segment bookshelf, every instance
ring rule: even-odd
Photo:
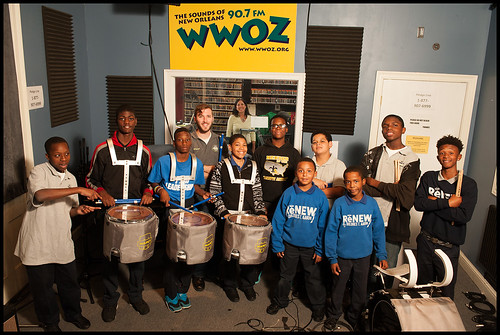
[[[243,79],[215,78],[184,78],[184,118],[182,121],[185,123],[192,123],[193,113],[196,106],[201,103],[205,103],[211,106],[213,111],[214,119],[212,130],[218,134],[226,133],[227,120],[232,113],[233,107],[236,100],[242,96]]]

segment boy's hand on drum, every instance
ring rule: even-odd
[[[318,263],[321,262],[322,258],[321,256],[315,253],[314,252],[313,259],[315,262],[316,265]]]
[[[386,260],[383,260],[379,262],[379,267],[385,270],[386,269],[388,268],[388,264]]]
[[[284,256],[284,251],[276,253],[277,257],[279,258],[283,258]]]
[[[262,214],[258,215],[258,216],[263,218],[267,220],[268,220],[267,215],[263,214]]]
[[[164,203],[165,205],[165,207],[169,207],[169,203],[170,199],[168,192],[164,189],[161,189],[159,192],[159,196],[160,202]]]
[[[335,263],[330,265],[332,273],[338,276],[339,274],[340,276],[341,269],[340,271],[340,267],[338,263]]]
[[[141,198],[140,206],[141,205],[148,205],[152,203],[154,199],[153,198],[152,194],[148,192],[145,192]]]
[[[101,199],[104,206],[109,207],[114,206],[115,204],[115,200],[108,192],[104,190],[100,192]]]

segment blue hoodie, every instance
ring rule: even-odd
[[[387,254],[385,246],[385,233],[384,222],[377,203],[373,198],[367,195],[363,192],[363,198],[358,201],[353,200],[347,193],[335,201],[330,212],[325,232],[325,253],[331,264],[338,263],[338,257],[346,259],[359,259],[371,255],[374,247],[375,247],[376,256],[379,261],[387,259]]]
[[[283,242],[284,241],[298,247],[314,247],[317,254],[323,256],[323,236],[329,209],[329,204],[325,194],[317,186],[313,185],[309,190],[305,192],[300,189],[297,184],[292,184],[281,196],[272,220],[273,231],[271,236],[272,250],[275,253],[281,252],[285,250]]]

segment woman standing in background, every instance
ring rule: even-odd
[[[234,134],[242,134],[245,138],[247,142],[248,148],[248,152],[251,156],[255,152],[256,140],[256,136],[255,131],[248,131],[253,128],[251,126],[251,116],[246,102],[242,98],[238,98],[234,104],[233,113],[228,120],[226,134],[226,138],[230,138]]]

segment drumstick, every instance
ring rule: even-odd
[[[461,194],[461,192],[463,177],[463,170],[460,170],[458,174],[457,185],[456,191],[456,195],[458,198]],[[454,225],[454,221],[453,222],[452,220],[451,225]]]
[[[115,204],[126,204],[130,203],[135,204],[140,203],[141,199],[115,199]],[[98,204],[102,204],[102,200],[98,200],[94,203]]]
[[[223,192],[221,192],[219,193],[201,201],[190,206],[189,209],[193,209],[194,207],[198,207],[197,206],[202,204],[214,198],[223,194],[225,193]]]
[[[461,194],[461,192],[463,177],[463,170],[460,170],[458,174],[457,186],[456,191],[456,196],[458,196],[458,198]]]
[[[179,208],[190,213],[194,213],[188,209],[181,206],[175,203],[171,202],[169,202],[170,205],[174,205],[174,206]]]
[[[222,157],[223,143],[224,138],[224,134],[221,134],[219,145],[219,157],[218,161],[221,161]]]
[[[394,179],[395,183],[399,182],[399,177],[400,179],[399,172],[399,160],[394,160]],[[396,200],[396,211],[400,211],[400,205],[397,199]]]

